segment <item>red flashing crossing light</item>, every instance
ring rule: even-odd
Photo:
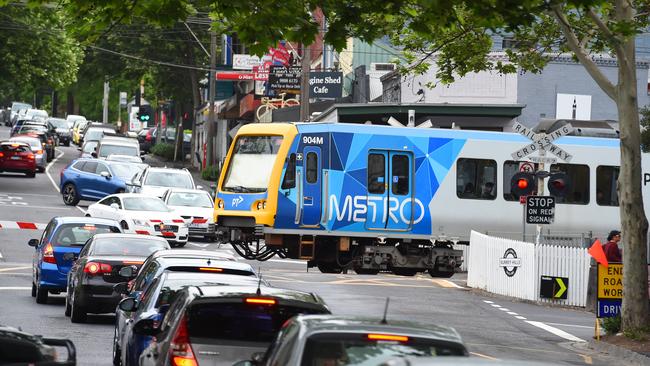
[[[516,197],[527,196],[532,194],[536,187],[536,176],[532,173],[520,172],[513,175],[511,179],[511,193]]]
[[[557,197],[564,197],[568,194],[571,189],[571,182],[569,177],[566,173],[560,172],[558,173],[554,173],[550,175],[549,180],[547,185],[551,195]]]

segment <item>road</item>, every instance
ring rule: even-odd
[[[352,274],[322,274],[316,270],[307,271],[305,263],[300,261],[275,259],[267,262],[250,263],[260,268],[265,278],[274,285],[319,293],[335,313],[340,314],[380,318],[383,313],[386,296],[391,298],[387,319],[410,320],[423,325],[438,324],[452,326],[460,333],[473,356],[491,359],[514,359],[543,361],[555,364],[585,365],[622,364],[601,354],[594,354],[582,346],[581,340],[587,340],[593,335],[594,315],[583,311],[548,307],[512,301],[501,297],[488,297],[465,288],[465,275],[457,274],[449,280],[432,278],[427,275],[402,277],[386,274],[363,276]],[[25,331],[50,337],[63,337],[72,339],[78,350],[79,365],[110,365],[114,317],[110,315],[89,316],[88,324],[72,324],[64,314],[64,295],[52,295],[47,305],[38,305],[30,295],[32,248],[27,246],[27,240],[41,236],[41,230],[6,229],[2,222],[26,222],[45,224],[54,216],[80,216],[89,202],[82,201],[79,207],[64,206],[57,188],[60,171],[78,155],[76,147],[58,147],[58,158],[50,164],[46,174],[39,174],[33,179],[0,173],[0,243],[0,324],[20,327]],[[229,246],[193,241],[186,247],[201,250],[233,251]],[[8,129],[0,126],[0,139],[8,138]]]

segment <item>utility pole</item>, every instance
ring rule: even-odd
[[[309,75],[311,64],[311,52],[310,47],[303,44],[303,55],[301,65],[301,85],[300,108],[300,120],[304,122],[305,121],[309,121],[310,116],[309,103],[310,96]]]
[[[216,77],[215,73],[216,63],[216,33],[213,29],[211,32],[210,53],[209,91],[209,113],[207,135],[206,139],[207,147],[207,165],[215,165],[214,159],[215,145],[214,147],[215,133],[215,113],[214,109],[215,105],[215,87]]]
[[[103,118],[102,120],[104,124],[108,124],[108,114],[109,92],[110,89],[109,84],[109,79],[107,75],[106,74],[105,78],[103,94]]]

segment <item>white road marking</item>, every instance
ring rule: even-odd
[[[594,326],[588,326],[580,325],[568,324],[558,323],[546,322],[546,324],[561,326],[568,327],[572,327],[590,329],[594,329]]]
[[[31,290],[31,287],[0,287],[0,290]]]
[[[22,266],[20,267],[2,268],[1,267],[0,272],[3,272],[15,270],[28,269],[33,268],[30,266]]]
[[[499,310],[507,312],[510,310],[506,308],[499,308]]]
[[[78,206],[74,206],[81,211],[84,215],[87,214],[87,211]]]
[[[23,205],[12,205],[12,209],[15,208],[25,208],[30,209],[34,208],[38,209],[57,210],[68,210],[68,208],[67,207],[47,206],[39,206],[27,205],[26,203]]]
[[[65,154],[61,151],[57,149],[56,151],[61,152],[59,153],[61,154],[56,157],[46,166],[45,173],[51,182],[57,192],[60,193],[59,187],[51,176],[49,172],[49,168],[60,158]]]
[[[492,304],[493,302],[494,301],[484,300],[482,301],[488,304]]]
[[[3,257],[2,253],[0,251],[0,259],[4,258]]]
[[[306,265],[306,262],[301,260],[282,259],[270,259],[266,261],[269,262],[273,262],[282,263],[295,264]]]
[[[562,330],[551,326],[541,322],[533,321],[528,321],[527,319],[526,323],[527,323],[551,333],[555,335],[570,341],[580,342],[584,342],[586,341]]]
[[[475,352],[470,352],[470,354],[476,356],[487,359],[494,361],[497,361],[498,359],[487,355]]]
[[[491,304],[491,306],[496,308],[500,308],[501,306],[497,304]]]
[[[522,316],[516,316],[514,317],[521,320],[525,320],[528,319]]]
[[[447,287],[453,287],[458,288],[462,288],[464,287],[457,284],[452,281],[443,279],[439,280],[442,281],[443,281],[449,284],[449,286],[444,286]]]
[[[518,315],[516,312],[512,312],[510,311],[508,312],[507,313],[507,314],[515,316]]]

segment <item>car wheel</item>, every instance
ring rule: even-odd
[[[85,323],[87,319],[87,313],[85,309],[75,301],[76,295],[73,293],[71,296],[72,300],[71,309],[71,313],[70,317],[72,323]]]
[[[64,313],[66,317],[70,317],[71,315],[71,306],[69,300],[69,291],[67,295],[66,293],[65,304],[65,309]]]
[[[36,286],[32,281],[32,286],[31,295],[32,297],[36,297]]]
[[[67,205],[71,206],[75,206],[80,200],[78,193],[74,184],[70,183],[66,183],[63,188],[62,193],[63,202]]]
[[[30,178],[35,178],[36,174],[35,172],[28,172],[30,173],[26,173],[26,176]]]
[[[70,146],[70,142],[69,141],[65,143],[64,142],[64,146],[69,147]]]
[[[35,287],[36,287],[35,291],[36,303],[41,304],[46,304],[47,302],[48,296],[48,292],[47,290],[42,288],[38,283]]]
[[[117,326],[116,326],[114,331],[113,350],[113,365],[116,366],[120,366],[121,364],[121,350],[119,346],[119,343],[117,330]]]
[[[37,171],[41,173],[43,173],[45,170],[45,168],[43,167],[37,167]]]

